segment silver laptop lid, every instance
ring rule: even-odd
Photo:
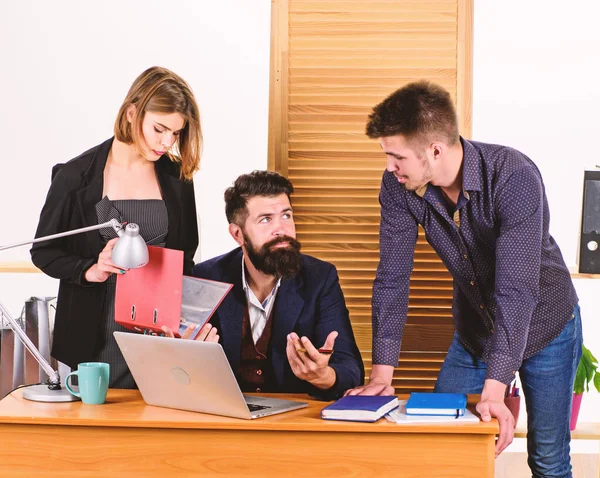
[[[143,397],[146,403],[153,405],[241,418],[252,418],[249,410],[223,350],[221,344],[120,332],[114,332],[115,338]]]
[[[244,397],[241,391],[225,354],[220,344],[120,332],[113,333],[145,402],[152,405],[247,419],[271,415],[306,407],[308,403],[264,397]],[[249,405],[256,409],[250,412]]]

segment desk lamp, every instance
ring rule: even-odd
[[[77,234],[100,229],[106,227],[112,227],[118,235],[119,239],[113,248],[111,258],[114,264],[123,269],[130,269],[143,267],[148,263],[149,257],[146,243],[139,233],[139,225],[131,223],[124,226],[115,219],[111,219],[110,221],[96,225],[73,230],[0,247],[0,251],[27,244],[41,242]],[[80,400],[61,387],[59,372],[55,371],[29,338],[20,325],[12,316],[0,300],[0,318],[4,317],[11,328],[40,365],[48,376],[47,385],[36,385],[25,387],[23,391],[23,397],[29,400],[44,402],[66,402]]]

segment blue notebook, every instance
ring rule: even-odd
[[[413,392],[410,396],[406,405],[406,415],[446,415],[458,417],[464,415],[468,398],[465,394],[451,393],[435,393]]]
[[[321,416],[324,419],[372,422],[376,421],[390,411],[398,406],[398,400],[396,396],[364,396],[356,395],[354,396],[347,396],[342,398],[322,409]]]

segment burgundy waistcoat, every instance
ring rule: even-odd
[[[248,308],[247,306],[243,318],[241,354],[238,372],[238,378],[240,382],[240,387],[243,392],[266,392],[275,391],[271,359],[268,355],[271,335],[272,323],[272,312],[268,319],[263,332],[256,345],[253,340]]]

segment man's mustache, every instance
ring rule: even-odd
[[[289,236],[283,235],[284,236],[279,236],[268,242],[263,245],[263,248],[268,249],[280,243],[288,243],[291,247],[295,249],[300,250],[301,246],[300,242],[293,238]]]

